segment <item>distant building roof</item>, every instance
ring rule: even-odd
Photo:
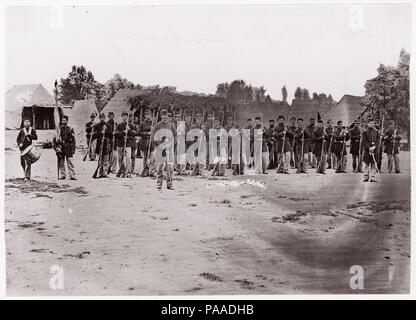
[[[366,111],[366,107],[361,105],[361,101],[363,97],[359,96],[348,95],[344,95],[333,110],[331,112],[329,116],[334,122],[337,121],[342,120],[344,125],[351,126],[354,122],[357,119]]]

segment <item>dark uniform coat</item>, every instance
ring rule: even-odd
[[[33,140],[38,140],[36,130],[31,127],[29,127],[27,131],[29,133],[26,137],[25,132],[25,128],[22,128],[19,133],[16,141],[20,151],[24,151],[27,147],[31,145]],[[19,145],[22,144],[22,146]]]
[[[126,147],[134,148],[135,142],[135,138],[137,135],[136,127],[131,123],[127,123],[123,122],[119,124],[118,123],[117,128],[115,134],[118,148],[119,147],[124,147],[125,143],[125,139],[126,135],[125,130],[126,130],[126,126],[128,126],[127,137]]]
[[[276,149],[278,153],[282,153],[282,148],[284,153],[293,151],[292,150],[290,141],[294,138],[294,136],[292,132],[288,130],[284,124],[283,124],[278,123],[276,127],[273,134],[274,138],[277,140],[276,145]],[[283,131],[286,131],[285,138],[283,132]],[[283,144],[283,140],[285,140],[285,143],[283,147]]]
[[[147,151],[149,147],[150,138],[151,132],[151,128],[152,124],[151,120],[145,120],[139,124],[138,130],[138,134],[141,138],[141,141],[139,147],[141,151]]]
[[[397,130],[396,132],[396,136],[395,140],[393,137],[394,135],[394,129],[388,129],[385,133],[384,139],[384,143],[385,147],[384,152],[387,154],[399,154],[399,146],[401,138],[397,133]],[[394,147],[394,151],[393,149]]]
[[[67,125],[61,125],[59,131],[60,141],[58,142],[54,136],[53,142],[53,146],[56,151],[59,145],[60,151],[61,149],[60,155],[67,157],[72,157],[75,152],[76,145],[74,129],[71,127]]]
[[[325,132],[323,127],[318,127],[314,130],[312,138],[313,144],[313,149],[312,151],[315,156],[319,158],[320,156],[321,158],[322,145],[323,141],[327,139],[326,138]],[[324,148],[324,151],[325,153],[325,150]],[[325,148],[325,146],[324,144],[324,147]]]
[[[102,154],[105,155],[109,154],[113,150],[112,147],[113,134],[111,128],[103,121],[98,122],[100,123],[95,124],[93,129],[94,129],[93,139],[97,139],[96,152],[96,154],[101,154],[101,147],[103,144],[103,150]],[[104,134],[103,136],[103,132],[104,130]],[[104,128],[105,125],[105,130]]]
[[[106,123],[109,128],[109,129],[112,134],[112,138],[110,142],[110,149],[112,150],[116,150],[117,146],[117,145],[114,134],[117,125],[114,120],[108,120],[107,123]]]
[[[359,126],[354,126],[350,131],[349,133],[351,141],[350,146],[350,154],[358,156],[359,154],[360,145],[361,135],[361,131]]]
[[[349,133],[345,133],[344,135],[341,128],[335,128],[334,132],[333,143],[334,146],[333,151],[338,157],[341,157],[342,149],[343,151],[343,155],[347,155],[347,152],[346,143],[349,139]]]
[[[327,138],[327,142],[325,146],[325,149],[328,154],[331,153],[333,153],[333,149],[335,140],[334,141],[333,135],[334,131],[334,127],[330,126],[332,127],[329,127],[325,128],[325,134]]]
[[[296,149],[296,153],[300,155],[302,151],[302,146],[303,144],[303,154],[309,153],[311,151],[310,148],[310,143],[309,143],[312,137],[308,131],[298,127],[295,132],[294,138],[296,142],[295,141]],[[304,139],[303,143],[302,143],[302,139]]]
[[[367,164],[375,162],[370,154],[369,148],[376,145],[376,149],[374,150],[374,154],[377,155],[377,144],[379,137],[379,133],[377,129],[373,128],[367,128],[363,133],[363,137],[362,141],[363,147],[363,162]]]

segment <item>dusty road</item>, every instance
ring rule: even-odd
[[[383,173],[377,183],[361,183],[362,176],[354,173],[321,175],[313,173],[302,175],[280,175],[229,177],[230,171],[223,180],[185,177],[174,178],[175,191],[157,191],[155,181],[148,178],[119,179],[115,178],[95,180],[91,179],[96,163],[81,161],[82,154],[78,152],[75,159],[78,181],[56,181],[56,159],[52,150],[44,150],[41,160],[33,166],[33,181],[25,184],[20,180],[21,172],[17,151],[7,150],[5,154],[6,167],[5,212],[7,263],[7,295],[168,295],[328,293],[408,293],[410,277],[410,172],[409,153],[401,153],[403,173],[397,175]],[[52,290],[49,286],[50,268],[55,265],[63,266],[64,275],[64,290]],[[352,265],[361,265],[364,269],[364,290],[351,290],[349,285]]]

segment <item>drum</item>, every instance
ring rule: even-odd
[[[36,162],[40,157],[41,153],[41,149],[33,145],[31,145],[21,152],[21,157],[22,157],[27,161],[32,164]]]

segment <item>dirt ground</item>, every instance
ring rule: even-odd
[[[78,181],[56,181],[56,159],[53,150],[44,150],[41,159],[32,168],[33,182],[25,183],[21,180],[22,172],[17,151],[5,148],[5,214],[7,269],[7,294],[12,296],[31,295],[188,295],[354,293],[408,293],[410,289],[410,152],[401,153],[402,174],[381,173],[377,183],[362,183],[362,174],[335,174],[331,169],[325,176],[316,173],[279,175],[274,172],[264,175],[231,176],[229,170],[225,179],[174,177],[174,191],[156,189],[156,181],[148,178],[119,179],[115,178],[94,180],[91,176],[96,166],[95,162],[83,162],[80,150],[74,157]],[[350,289],[350,268],[353,264],[364,267],[364,290]],[[63,266],[64,290],[54,290],[49,287],[50,268],[55,265]],[[137,159],[139,171],[142,159]]]

